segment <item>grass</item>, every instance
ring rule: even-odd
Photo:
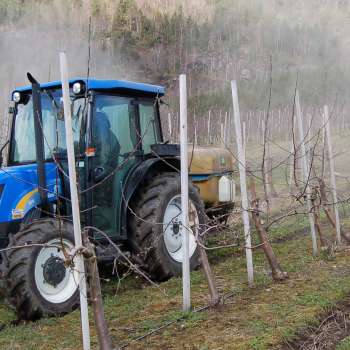
[[[282,266],[289,274],[290,279],[282,283],[274,283],[264,256],[261,250],[254,251],[255,287],[251,289],[246,285],[246,263],[242,247],[222,249],[208,252],[221,294],[234,293],[219,310],[209,310],[198,313],[182,314],[181,309],[182,291],[180,278],[174,278],[160,285],[160,289],[149,285],[141,279],[134,276],[129,276],[123,280],[119,287],[116,278],[104,282],[104,302],[107,320],[114,343],[119,345],[129,344],[128,349],[257,349],[261,350],[278,348],[280,344],[293,339],[306,326],[318,324],[320,315],[326,312],[350,293],[350,257],[346,251],[337,253],[331,258],[323,253],[318,257],[312,257],[311,240],[308,233],[308,222],[305,216],[293,216],[286,219],[271,227],[269,234],[277,257]],[[15,314],[5,305],[0,304],[0,321],[5,327],[0,333],[0,349],[33,350],[53,349],[68,350],[81,349],[79,310],[62,318],[41,320],[37,322],[12,326],[11,322],[15,320]],[[191,277],[193,307],[204,306],[208,300],[208,292],[205,279],[200,271],[194,271]],[[243,229],[237,224],[229,231],[210,237],[209,244],[232,243],[232,233]],[[139,342],[134,339],[167,322],[180,320],[153,335]],[[345,153],[336,158],[336,168],[344,174],[349,171]],[[338,350],[350,349],[350,336],[338,344]],[[345,148],[346,139],[338,137],[336,151]],[[91,328],[93,348],[97,348],[97,341],[92,323]],[[350,227],[350,220],[343,217],[342,222],[345,227]],[[325,233],[334,234],[329,225],[323,227]],[[283,180],[283,171],[275,174],[276,180]],[[345,189],[345,181],[338,186]],[[258,241],[253,233],[254,245]],[[343,208],[348,211],[348,204]]]
[[[338,345],[336,348],[336,350],[346,350],[350,349],[350,337],[346,337],[348,338],[343,339]]]
[[[292,339],[299,330],[308,325],[317,323],[319,314],[327,310],[350,293],[350,258],[346,252],[337,253],[334,260],[312,257],[310,240],[309,236],[296,235],[294,239],[274,244],[275,252],[283,267],[290,275],[290,279],[283,283],[273,283],[268,267],[261,251],[254,252],[255,277],[255,288],[249,289],[246,283],[245,258],[237,248],[225,251],[214,265],[215,274],[221,293],[234,292],[234,297],[228,300],[220,309],[186,314],[181,313],[181,278],[175,278],[160,285],[167,295],[157,288],[146,284],[141,280],[131,276],[125,279],[116,293],[118,281],[112,280],[104,285],[106,314],[112,337],[117,345],[130,343],[129,349],[262,349],[270,349],[275,347],[286,339]],[[57,349],[72,350],[81,348],[79,315],[78,311],[59,319],[44,319],[37,322],[13,326],[9,323],[15,318],[13,312],[3,305],[0,309],[1,322],[7,326],[0,334],[0,349]],[[201,271],[192,272],[192,299],[194,308],[207,303],[207,287]],[[154,335],[137,343],[131,340],[167,322],[177,320],[183,318]],[[290,234],[302,229],[303,225],[294,218],[294,224],[290,220],[280,231]],[[97,346],[97,340],[92,326],[93,348]],[[271,235],[280,238],[281,234],[272,231]],[[210,255],[211,261],[216,257],[213,251]]]

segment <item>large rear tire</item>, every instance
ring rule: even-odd
[[[166,172],[154,177],[141,185],[131,205],[131,210],[129,219],[131,242],[133,250],[144,263],[148,272],[152,278],[158,281],[163,281],[173,276],[179,276],[182,272],[182,239],[181,216],[181,188],[180,175],[177,173]],[[199,249],[194,234],[199,233],[204,229],[206,221],[206,217],[203,203],[196,188],[190,181],[189,186],[189,213],[190,225],[193,232],[190,232],[190,267],[192,271],[199,266]]]
[[[74,248],[73,228],[72,224],[66,221],[60,221],[53,219],[40,219],[27,225],[11,238],[9,248],[14,247],[7,252],[8,267],[6,276],[7,290],[7,299],[16,308],[19,319],[33,320],[45,317],[60,315],[70,312],[78,306],[79,301],[78,278],[78,272],[74,270],[74,266],[65,266],[64,262],[65,258],[64,252],[68,252]]]

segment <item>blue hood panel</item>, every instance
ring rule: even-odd
[[[40,204],[40,199],[38,191],[37,170],[37,164],[29,164],[27,165],[13,166],[0,169],[0,187],[4,185],[2,193],[0,196],[0,223],[21,220],[29,210]],[[46,182],[48,193],[48,198],[51,202],[56,200],[56,182],[58,182],[58,193],[61,194],[61,183],[60,179],[56,180],[57,172],[55,163],[46,163]]]

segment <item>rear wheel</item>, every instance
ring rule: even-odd
[[[69,312],[78,306],[79,299],[78,280],[78,273],[73,266],[65,266],[65,254],[69,253],[74,247],[73,228],[69,222],[50,219],[42,219],[27,225],[12,237],[9,247],[20,247],[20,248],[8,250],[7,257],[8,262],[7,279],[7,297],[11,304],[15,307],[20,318],[32,320],[45,316],[61,315]]]
[[[144,262],[148,271],[153,278],[159,281],[163,281],[172,276],[176,276],[181,275],[182,269],[182,239],[183,229],[181,225],[181,190],[180,175],[177,173],[164,173],[155,177],[140,187],[138,193],[133,201],[132,208],[130,215],[130,230],[132,246],[137,254]],[[189,187],[189,222],[192,232],[189,233],[189,243],[190,265],[192,270],[199,266],[199,249],[195,237],[204,227],[206,220],[203,203],[196,188],[190,182]]]

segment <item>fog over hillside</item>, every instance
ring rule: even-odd
[[[170,107],[175,109],[177,97],[176,78],[180,72],[188,75],[190,102],[190,111],[196,111],[200,118],[210,109],[228,110],[230,106],[229,80],[238,79],[243,110],[266,109],[272,65],[272,107],[276,108],[290,104],[297,77],[303,101],[306,105],[315,106],[325,103],[347,104],[348,88],[350,81],[348,62],[350,51],[350,3],[346,0],[297,0],[292,2],[287,0],[168,0],[164,1],[130,0],[82,0],[73,2],[66,0],[2,0],[0,4],[0,44],[1,52],[0,79],[2,88],[0,104],[3,111],[10,92],[16,86],[26,83],[26,72],[31,71],[41,82],[59,78],[58,53],[62,50],[67,50],[71,76],[83,76],[87,75],[89,17],[92,17],[91,76],[99,78],[113,78],[132,79],[163,84],[168,87]]]

